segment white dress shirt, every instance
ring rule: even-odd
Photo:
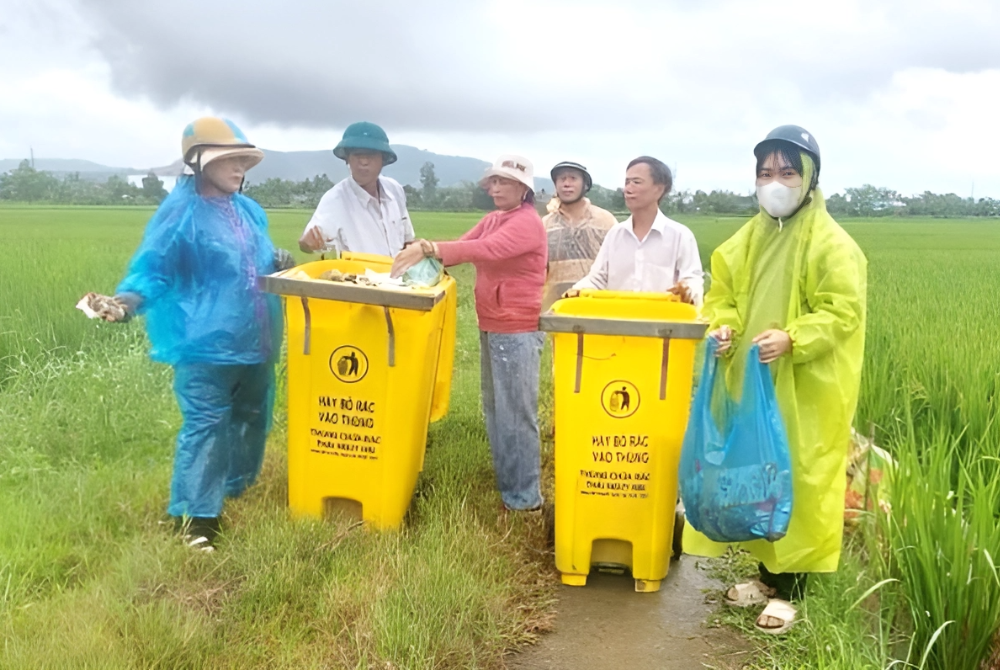
[[[358,184],[352,177],[348,176],[323,195],[305,230],[319,228],[325,239],[330,240],[328,248],[334,247],[341,253],[346,251],[376,254],[393,257],[401,251],[405,242],[414,239],[414,232],[406,206],[405,192],[398,182],[389,177],[378,176],[379,198],[373,197]]]
[[[679,282],[684,282],[697,305],[701,305],[704,291],[702,266],[695,237],[687,227],[668,218],[658,211],[653,224],[645,239],[641,240],[634,234],[632,216],[616,225],[607,233],[588,275],[573,286],[578,289],[595,289],[621,291],[665,292]]]

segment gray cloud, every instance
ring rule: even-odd
[[[83,4],[101,36],[93,43],[110,63],[115,87],[124,94],[145,96],[165,106],[188,98],[221,109],[237,110],[251,122],[288,123],[312,127],[338,127],[360,118],[370,118],[400,129],[500,130],[551,125],[555,116],[550,106],[535,105],[519,83],[521,73],[502,67],[505,50],[524,47],[503,42],[500,34],[490,31],[473,3],[413,3],[299,2],[282,11],[227,1],[209,3],[181,0],[170,5],[171,18],[157,18],[163,7],[118,0],[84,0]],[[199,17],[195,20],[179,20],[184,16]]]
[[[807,100],[860,99],[887,84],[894,72],[907,67],[933,67],[962,72],[1000,66],[1000,42],[992,38],[1000,22],[990,3],[943,11],[919,2],[872,2],[847,21],[831,6],[828,22],[786,14],[769,2],[617,2],[613,10],[593,3],[563,5],[555,10],[582,14],[587,34],[561,33],[557,24],[543,34],[542,43],[530,41],[516,25],[545,20],[545,2],[523,5],[392,0],[374,3],[303,0],[280,9],[270,2],[257,6],[234,0],[179,0],[168,6],[122,0],[77,0],[96,32],[93,44],[111,65],[114,87],[127,96],[144,96],[164,106],[188,100],[240,115],[251,122],[338,128],[360,118],[370,118],[399,130],[521,132],[573,128],[606,129],[663,125],[652,111],[658,106],[691,104],[683,92],[697,87],[711,106],[738,96],[764,109],[781,107],[781,96],[798,95]],[[604,41],[604,17],[630,16],[636,31],[636,43]],[[586,64],[610,63],[602,74],[588,78]],[[697,117],[728,114],[712,107],[698,109]],[[534,51],[540,56],[528,69],[523,65]],[[567,62],[551,62],[564,53]]]
[[[561,34],[556,24],[543,37],[547,44],[532,43],[515,26],[544,19],[522,7],[473,3],[387,1],[376,3],[301,1],[280,9],[269,3],[259,7],[234,0],[178,0],[165,11],[163,5],[117,0],[78,0],[97,33],[93,44],[111,65],[114,86],[125,95],[146,97],[164,106],[188,100],[240,115],[251,122],[338,128],[360,118],[370,118],[398,130],[522,132],[572,128],[605,129],[664,125],[652,108],[690,104],[683,92],[697,87],[712,105],[737,96],[764,109],[780,106],[782,96],[799,95],[806,100],[861,99],[888,82],[894,72],[907,67],[936,67],[961,72],[1000,66],[1000,42],[991,38],[998,25],[996,13],[987,2],[969,12],[950,8],[946,13],[915,2],[872,2],[844,27],[834,13],[826,26],[775,11],[773,3],[622,2],[612,11],[592,3],[566,5],[560,10],[593,17],[586,35]],[[630,14],[636,28],[636,43],[623,48],[602,42],[602,15]],[[610,71],[591,79],[571,63],[611,63]],[[561,41],[570,66],[566,75],[544,56],[558,55]],[[697,116],[728,116],[725,109],[701,108]],[[537,51],[541,57],[525,70],[526,56]],[[683,127],[686,114],[670,115]],[[513,21],[503,12],[525,12]]]
[[[935,0],[818,0],[791,8],[765,0],[512,0],[457,3],[440,0],[387,0],[377,3],[309,0],[287,3],[176,0],[169,5],[107,0],[0,0],[0,72],[0,118],[4,119],[0,148],[17,156],[30,144],[52,156],[84,156],[108,163],[163,163],[176,152],[176,131],[193,116],[207,111],[233,117],[268,148],[287,149],[329,144],[346,124],[364,118],[384,124],[394,141],[488,159],[503,151],[522,151],[540,167],[568,157],[585,161],[602,183],[618,183],[626,160],[648,152],[679,168],[679,188],[747,188],[752,176],[751,146],[773,126],[789,122],[802,124],[818,136],[827,159],[824,180],[831,188],[870,181],[903,189],[953,189],[976,178],[977,191],[1000,193],[1000,173],[988,158],[1000,149],[1000,135],[987,130],[1000,88],[1000,5],[993,0],[960,0],[941,10]]]

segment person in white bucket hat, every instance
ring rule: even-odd
[[[498,487],[505,509],[520,511],[539,509],[543,503],[540,487],[540,442],[537,418],[540,356],[544,339],[538,328],[548,254],[545,229],[534,205],[533,165],[530,161],[519,155],[501,155],[485,173],[480,183],[493,199],[496,208],[457,241],[435,243],[420,238],[397,255],[392,270],[393,276],[399,276],[426,257],[438,258],[446,267],[471,262],[476,268],[475,301],[481,337],[482,402]]]

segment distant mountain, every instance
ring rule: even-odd
[[[384,168],[383,173],[404,185],[420,186],[420,169],[427,162],[433,163],[440,187],[453,186],[464,181],[477,182],[491,163],[476,158],[444,155],[406,145],[391,145],[398,158],[397,162]],[[280,152],[264,149],[266,159],[248,174],[248,182],[260,183],[274,177],[288,180],[301,181],[324,173],[335,182],[349,175],[346,163],[334,156],[331,150],[319,151]],[[536,189],[552,193],[552,182],[547,178],[536,177]]]
[[[452,186],[464,181],[477,182],[490,164],[486,161],[469,157],[443,155],[405,145],[391,145],[398,156],[397,162],[385,168],[383,173],[404,184],[420,188],[420,170],[426,161],[433,163],[440,187]],[[349,175],[345,162],[333,156],[332,150],[285,152],[263,149],[266,159],[248,174],[248,183],[261,183],[271,178],[300,181],[324,174],[335,182]],[[35,169],[48,171],[60,176],[78,172],[83,179],[104,181],[110,175],[143,175],[150,171],[161,177],[180,175],[183,168],[181,159],[167,166],[142,169],[109,167],[85,160],[73,159],[35,159]],[[535,177],[536,190],[551,193],[554,189],[552,183],[543,172]],[[0,159],[0,173],[17,168],[22,159]]]

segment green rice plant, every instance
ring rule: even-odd
[[[1000,553],[1000,520],[997,515],[1000,492],[1000,464],[990,444],[980,441],[973,448],[964,450],[948,425],[941,426],[930,443],[918,440],[911,415],[894,444],[898,466],[892,478],[892,510],[880,520],[890,548],[886,555],[886,571],[901,584],[913,638],[907,661],[918,667],[933,669],[977,668],[989,656],[991,643],[1000,628],[1000,578],[996,561]]]

